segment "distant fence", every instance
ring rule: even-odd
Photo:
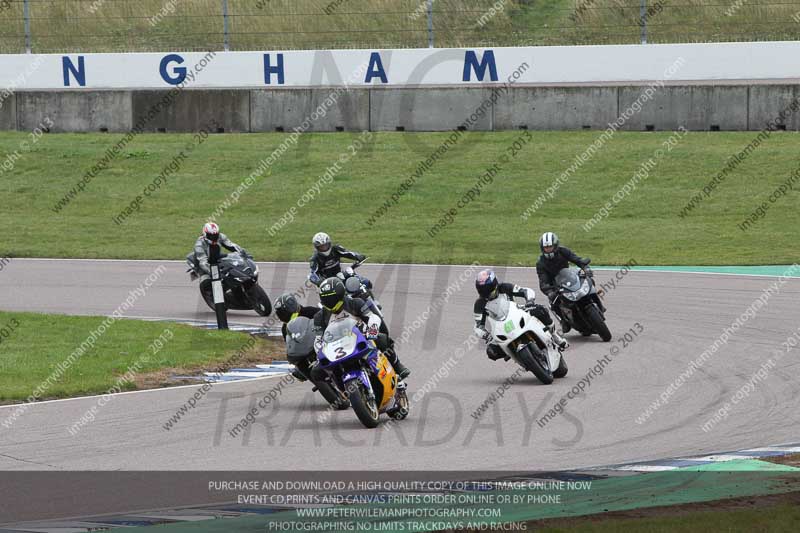
[[[462,47],[689,42],[800,40],[800,0],[555,0],[548,2],[525,0],[0,0],[0,53],[188,51]]]

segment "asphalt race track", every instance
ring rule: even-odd
[[[523,375],[477,420],[470,414],[518,368],[510,362],[491,362],[480,345],[459,358],[457,350],[472,333],[473,271],[463,266],[367,265],[362,272],[374,281],[394,336],[400,339],[404,324],[412,324],[450,285],[459,286],[439,311],[435,311],[400,343],[399,354],[413,372],[408,381],[411,396],[438,372],[438,381],[414,404],[409,418],[386,429],[363,429],[352,411],[337,412],[321,423],[316,418],[327,411],[323,400],[304,383],[289,384],[256,418],[256,424],[235,438],[228,433],[257,401],[277,385],[279,377],[218,385],[168,431],[162,426],[192,394],[195,387],[120,394],[98,411],[97,419],[72,437],[67,429],[97,401],[97,397],[33,404],[7,429],[0,426],[0,470],[464,470],[468,469],[527,470],[580,468],[769,445],[796,440],[800,406],[797,357],[789,354],[721,421],[707,432],[700,428],[745,383],[800,324],[797,303],[800,296],[800,279],[791,279],[711,357],[642,424],[635,420],[777,278],[683,273],[629,272],[606,297],[609,321],[615,340],[610,343],[570,333],[569,375],[550,386],[540,385],[531,374]],[[189,282],[181,262],[39,260],[13,259],[0,277],[3,310],[92,315],[110,314],[160,263],[168,270],[127,315],[213,321],[213,313],[200,303],[196,285]],[[273,300],[284,290],[303,286],[306,264],[261,264],[261,282]],[[601,375],[594,377],[582,396],[568,401],[565,412],[540,427],[536,422],[614,346],[620,349]],[[537,288],[533,269],[499,268],[498,277]],[[616,338],[638,322],[644,330],[625,348]],[[231,323],[262,324],[254,313],[232,312]],[[602,284],[616,272],[596,270],[596,279]],[[0,407],[0,420],[5,420],[15,406]]]

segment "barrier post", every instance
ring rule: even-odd
[[[434,48],[434,42],[433,19],[433,0],[427,0],[427,9],[428,31],[428,48]]]
[[[224,46],[224,51],[229,51],[229,25],[228,4],[228,0],[222,0],[223,20]]]
[[[29,4],[30,0],[24,0],[23,3],[24,34],[25,43],[25,47],[26,53],[30,54],[32,50],[31,47],[30,15],[30,6]]]
[[[647,0],[640,0],[640,18],[639,22],[641,30],[640,33],[640,44],[647,44]]]
[[[211,271],[213,300],[214,300],[218,329],[223,330],[228,329],[227,317],[224,296],[224,292],[221,280],[218,262],[220,257],[221,252],[218,243],[212,243],[209,252],[209,263]]]

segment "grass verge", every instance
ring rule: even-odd
[[[733,171],[710,195],[682,219],[678,213],[722,168],[756,136],[755,132],[689,133],[649,171],[632,192],[616,205],[608,216],[587,232],[582,227],[664,144],[670,133],[619,132],[575,171],[527,221],[520,216],[599,137],[599,131],[466,133],[380,216],[370,218],[451,134],[445,133],[377,133],[325,182],[323,177],[342,154],[348,154],[360,134],[305,134],[233,201],[235,190],[288,136],[282,133],[213,135],[181,160],[176,170],[120,224],[113,222],[194,138],[189,134],[140,135],[58,213],[53,207],[119,138],[117,134],[49,134],[18,157],[2,179],[8,202],[0,214],[0,224],[11,229],[0,244],[0,257],[181,258],[189,251],[205,220],[228,201],[218,219],[224,232],[264,261],[305,260],[310,255],[312,234],[326,230],[337,241],[383,262],[470,263],[533,265],[538,254],[536,240],[544,230],[556,231],[564,243],[600,264],[624,264],[633,258],[641,265],[739,265],[790,264],[798,260],[796,237],[800,185],[771,205],[767,213],[745,232],[737,226],[798,168],[797,133],[776,132]],[[509,157],[491,183],[483,183],[475,200],[459,208],[459,200],[477,184],[482,174],[505,155]],[[17,150],[28,134],[0,132],[0,153]],[[451,210],[452,220],[432,238],[427,232]],[[529,138],[513,158],[508,150],[524,134]]]
[[[2,337],[0,356],[0,404],[24,401],[38,388],[42,394],[36,400],[61,398],[104,393],[115,387],[121,391],[164,386],[172,373],[191,373],[206,370],[215,371],[220,364],[242,365],[251,362],[269,362],[278,347],[271,341],[253,338],[246,334],[228,331],[205,330],[177,324],[120,319],[113,322],[79,357],[74,355],[103,321],[105,317],[83,317],[10,312],[0,312],[0,330]]]

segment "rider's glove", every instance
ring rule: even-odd
[[[359,262],[361,262],[365,260],[366,258],[367,257],[362,254],[356,254],[356,260]]]
[[[582,268],[583,271],[586,276],[593,278],[593,272],[589,266],[588,265]]]
[[[478,326],[477,325],[474,329],[474,334],[480,338],[484,340],[488,340],[490,336],[490,334],[484,329]]]
[[[547,293],[548,298],[551,304],[553,304],[556,299],[558,295],[559,294],[555,291],[551,291]]]
[[[527,300],[523,308],[525,311],[529,311],[535,309],[536,305],[534,301],[532,300]]]
[[[345,277],[351,277],[355,275],[355,272],[353,268],[349,266],[348,266],[344,268],[344,273]]]

